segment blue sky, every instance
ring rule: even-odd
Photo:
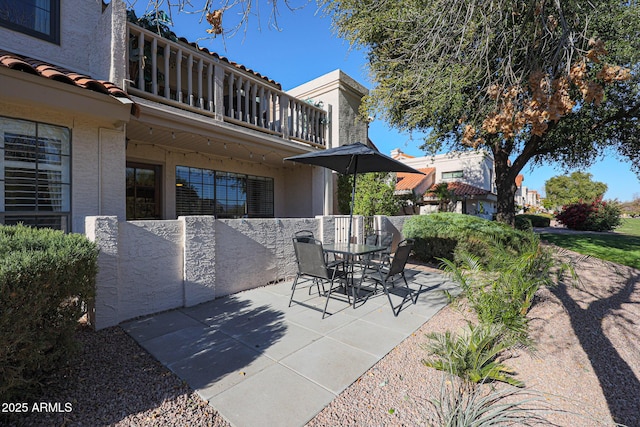
[[[340,39],[332,31],[330,19],[316,12],[315,2],[292,13],[280,2],[279,31],[269,27],[270,3],[258,0],[261,14],[260,23],[256,16],[252,16],[245,32],[241,32],[230,38],[203,39],[207,36],[205,31],[208,27],[206,23],[198,24],[199,16],[174,13],[174,25],[172,29],[176,34],[229,58],[280,83],[285,91],[339,68],[368,88],[372,86],[368,76],[366,56],[364,52],[352,49],[347,42]],[[610,154],[586,171],[592,173],[593,180],[606,183],[609,188],[604,198],[628,201],[640,197],[640,179],[631,170],[631,164]],[[421,144],[419,138],[413,139],[407,134],[401,134],[379,120],[371,123],[369,135],[371,139],[383,153],[389,154],[392,149],[399,148],[407,154],[418,156],[425,155],[419,148]],[[544,194],[544,182],[554,176],[562,175],[564,171],[558,167],[549,165],[532,169],[528,165],[523,171],[525,185]],[[228,23],[235,17],[228,15],[222,24]],[[138,17],[143,13],[137,6]],[[200,4],[200,0],[194,0],[193,4]]]

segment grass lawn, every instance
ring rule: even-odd
[[[640,218],[623,218],[621,226],[616,229],[615,232],[629,235],[640,236]]]
[[[623,224],[613,233],[604,233],[600,234],[590,233],[555,234],[549,233],[540,233],[541,239],[576,252],[640,269],[640,219],[623,219]]]

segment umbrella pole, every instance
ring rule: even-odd
[[[351,242],[352,225],[353,219],[353,213],[355,201],[356,184],[357,176],[357,168],[358,158],[359,157],[355,156],[354,172],[353,179],[352,193],[350,211],[350,215],[348,233],[348,244],[352,243]]]

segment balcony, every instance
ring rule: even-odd
[[[128,93],[157,102],[208,116],[213,120],[222,121],[272,135],[318,147],[326,146],[328,116],[326,111],[306,101],[295,98],[282,91],[279,85],[255,73],[248,71],[204,50],[200,50],[186,42],[169,40],[131,23],[127,23],[128,35],[128,54],[127,73],[129,81]]]

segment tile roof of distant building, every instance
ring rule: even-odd
[[[448,189],[453,192],[454,196],[466,196],[485,195],[490,194],[490,191],[468,184],[458,181],[448,182]],[[436,184],[430,188],[431,191],[435,189]],[[428,192],[426,195],[428,196]]]
[[[420,168],[419,171],[424,173],[425,175],[410,173],[401,172],[397,173],[396,191],[411,190],[417,187],[423,180],[427,178],[430,174],[435,173],[435,168]]]
[[[131,113],[136,116],[139,115],[139,107],[129,96],[123,89],[111,82],[103,80],[95,79],[89,76],[72,71],[60,66],[55,65],[36,59],[3,50],[0,50],[0,65],[7,68],[28,73],[96,92],[122,99],[126,99],[131,105]]]

